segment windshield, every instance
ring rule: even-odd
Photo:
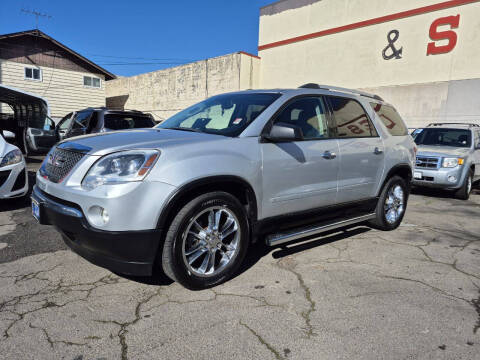
[[[152,128],[155,124],[154,120],[150,117],[142,116],[137,116],[126,114],[127,115],[117,114],[106,114],[104,117],[104,127],[111,130],[118,130],[138,128]]]
[[[221,135],[233,137],[237,136],[257,117],[281,95],[277,93],[246,93],[242,94],[225,94],[212,97],[188,108],[173,116],[157,126],[159,128],[201,132]]]
[[[460,129],[436,128],[426,128],[422,129],[417,129],[411,134],[414,140],[417,145],[442,146],[458,147],[462,147],[467,148],[471,146],[471,134],[470,130]]]

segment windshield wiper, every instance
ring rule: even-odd
[[[166,128],[164,129],[177,130],[182,131],[199,132],[203,132],[200,130],[191,128],[175,127],[169,127],[171,128]]]

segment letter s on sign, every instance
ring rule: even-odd
[[[450,25],[453,30],[459,27],[460,15],[452,16],[440,18],[434,21],[431,25],[429,33],[430,37],[434,42],[429,42],[427,49],[427,55],[435,55],[440,54],[447,53],[453,50],[457,43],[457,36],[456,32],[452,30],[442,31],[438,31],[438,27],[444,25]],[[448,44],[440,46],[436,45],[435,41],[439,41],[440,40],[448,40]]]

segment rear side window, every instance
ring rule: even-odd
[[[387,128],[389,132],[392,136],[404,136],[408,135],[408,129],[404,122],[396,110],[392,106],[375,103],[370,103],[371,107],[377,114],[381,120]]]
[[[376,137],[378,135],[374,127],[364,109],[358,102],[352,99],[337,97],[328,97],[336,123],[337,131],[337,137],[342,138],[369,137]]]
[[[123,115],[121,114],[106,114],[104,117],[104,127],[111,130],[118,130],[138,128],[149,128],[154,127],[155,123],[152,118],[144,116],[136,116],[128,114]]]

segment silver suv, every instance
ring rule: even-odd
[[[198,289],[214,286],[232,277],[241,265],[250,244],[260,239],[273,246],[338,228],[366,222],[381,230],[392,230],[399,226],[406,208],[415,156],[414,143],[398,113],[378,96],[352,90],[308,83],[297,90],[254,90],[217,95],[190,107],[151,129],[133,130],[77,137],[61,143],[50,151],[37,174],[37,182],[32,195],[32,212],[41,224],[52,224],[56,226],[71,249],[93,263],[120,273],[149,276],[156,265],[161,266],[167,275],[187,288]]]
[[[413,183],[416,186],[441,188],[455,191],[455,196],[460,199],[467,200],[471,192],[473,183],[480,179],[480,126],[476,124],[446,123],[434,123],[425,128],[416,129],[412,135],[418,147]]]

